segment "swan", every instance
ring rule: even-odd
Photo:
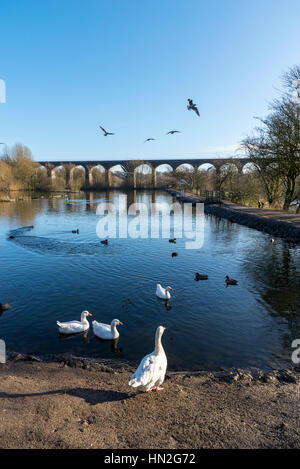
[[[96,336],[102,339],[108,340],[112,340],[117,338],[119,337],[119,333],[116,327],[118,325],[124,325],[121,321],[117,319],[113,319],[110,325],[108,324],[100,323],[94,320],[92,323],[93,325],[93,331]]]
[[[166,328],[162,326],[159,326],[156,331],[155,338],[155,349],[152,353],[145,356],[140,363],[137,369],[130,379],[129,384],[132,387],[140,387],[144,392],[159,391],[164,389],[160,386],[164,380],[167,367],[167,358],[161,342],[161,338]]]
[[[169,286],[165,289],[159,284],[157,284],[156,293],[157,296],[162,299],[167,299],[167,300],[171,298],[170,291],[174,291],[172,290],[174,289]]]
[[[87,316],[92,316],[92,314],[87,311],[83,311],[81,314],[81,321],[75,321],[77,320],[62,323],[58,321],[57,320],[57,324],[59,328],[59,332],[63,334],[72,334],[82,332],[88,330],[90,326],[88,320],[87,321]]]

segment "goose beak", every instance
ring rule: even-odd
[[[92,316],[92,314],[88,312],[87,314],[88,316]]]
[[[123,325],[123,321],[122,323],[120,320],[118,324]]]
[[[164,326],[162,326],[163,330],[166,330],[166,327]]]

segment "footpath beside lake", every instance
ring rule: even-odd
[[[115,370],[110,366],[69,359],[64,361],[46,363],[35,361],[24,361],[16,356],[0,367],[1,390],[0,397],[0,435],[2,448],[160,448],[172,449],[221,448],[295,448],[300,446],[300,432],[298,422],[300,407],[299,373],[291,371],[262,373],[252,373],[248,371],[211,373],[207,372],[192,374],[188,373],[168,375],[164,385],[165,391],[127,395],[133,390],[127,385],[132,371],[126,367]]]
[[[205,203],[205,213],[211,214],[251,228],[284,238],[294,243],[300,243],[300,213],[293,213],[270,209],[263,209],[245,206],[222,200],[220,203]],[[184,193],[177,191],[169,190],[169,192],[183,202],[189,202],[194,204],[198,202],[205,202],[205,198],[188,193]]]

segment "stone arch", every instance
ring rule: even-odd
[[[38,186],[39,184],[41,188],[47,187],[48,183],[49,183],[48,178],[49,173],[48,172],[48,168],[44,165],[40,164],[40,165],[36,167],[36,174],[38,182]]]
[[[194,166],[192,164],[188,163],[181,163],[180,165],[176,167],[175,171],[188,171],[193,172],[194,170]]]
[[[162,173],[167,172],[171,172],[173,171],[173,167],[169,164],[167,163],[163,163],[159,165],[155,168],[157,172],[161,172]]]
[[[214,170],[216,170],[215,166],[213,164],[209,163],[204,163],[198,166],[198,170],[204,172],[208,172]]]
[[[255,164],[250,162],[243,165],[242,169],[242,173],[245,174],[247,174],[255,171],[256,169],[255,165],[253,165]]]
[[[62,164],[61,164],[54,166],[51,170],[52,179],[60,175],[59,173],[65,174],[66,170],[65,166]]]
[[[154,168],[148,163],[146,161],[145,163],[142,163],[134,168],[137,173],[141,173],[148,174],[152,173]]]
[[[94,172],[95,170],[101,172],[101,173],[105,173],[105,170],[104,165],[103,167],[100,163],[96,165],[91,168],[91,171]]]
[[[83,165],[79,164],[77,165],[72,166],[72,168],[70,170],[71,174],[73,174],[75,170],[80,170],[85,171],[85,167]]]
[[[109,171],[113,173],[123,173],[121,172],[125,173],[126,171],[126,170],[123,165],[120,164],[116,162],[116,164],[115,164],[109,168]]]
[[[86,180],[86,169],[83,165],[79,164],[73,164],[67,171],[67,175],[66,180],[67,178],[67,184],[73,184],[74,180],[74,172],[79,170],[85,172],[83,173]]]
[[[227,162],[228,163],[224,163],[220,168],[220,172],[227,172],[231,171],[232,172],[237,173],[239,172],[239,168],[233,163]]]
[[[105,168],[105,184],[107,188],[113,187],[115,183],[119,185],[121,180],[121,184],[125,182],[128,174],[125,169],[124,166],[116,161],[115,163],[108,167],[107,165]]]
[[[94,187],[103,188],[106,184],[107,186],[107,182],[109,171],[104,166],[99,163],[94,166],[89,167],[87,171],[88,171],[88,176],[87,174],[88,179],[88,183],[91,187],[92,184]]]
[[[151,164],[146,162],[142,162],[142,163],[136,166],[134,170],[134,180],[133,178],[134,187],[141,187],[139,188],[152,187],[150,186],[156,187],[156,170]]]

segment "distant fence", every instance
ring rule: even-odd
[[[221,200],[225,198],[225,194],[224,191],[206,190],[200,190],[200,192],[199,194],[201,198],[205,199],[205,202],[208,203],[221,203]]]

